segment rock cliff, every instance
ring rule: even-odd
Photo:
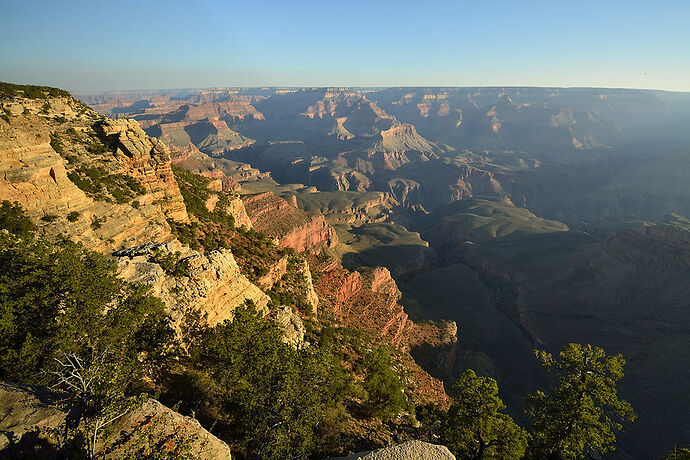
[[[410,379],[410,386],[415,400],[423,403],[432,402],[445,406],[449,402],[445,393],[443,382],[429,375],[410,355],[411,350],[419,347],[436,350],[432,354],[438,361],[431,364],[438,369],[443,369],[448,358],[449,352],[455,353],[455,348],[457,327],[436,323],[417,324],[410,320],[404,309],[398,302],[401,294],[387,269],[380,267],[358,271],[348,271],[337,260],[322,256],[311,255],[309,259],[310,265],[320,274],[314,286],[324,306],[320,308],[330,308],[335,317],[343,324],[369,333],[382,343],[389,344],[401,351],[400,358]]]
[[[147,189],[146,202],[159,202],[166,217],[182,222],[188,221],[185,205],[171,169],[171,158],[170,151],[160,140],[147,136],[136,121],[129,119],[122,119],[114,120],[106,119],[95,123],[93,127],[105,143],[115,150],[114,154],[120,164],[122,169],[140,181],[143,186]]]

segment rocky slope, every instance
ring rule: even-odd
[[[410,320],[404,309],[398,302],[401,294],[387,269],[381,267],[359,271],[351,271],[344,269],[337,259],[323,253],[319,255],[313,254],[309,256],[310,267],[320,274],[315,282],[315,288],[323,305],[321,309],[328,309],[335,318],[344,325],[370,334],[376,342],[391,345],[400,351],[400,358],[410,379],[409,384],[415,401],[422,403],[431,402],[445,406],[448,402],[442,381],[433,377],[427,372],[442,369],[451,354],[455,353],[456,327],[447,328],[445,324],[418,324]],[[434,349],[433,355],[439,359],[424,371],[409,353],[418,348],[427,348]]]

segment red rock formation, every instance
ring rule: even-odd
[[[332,248],[337,242],[337,237],[333,228],[327,223],[322,215],[311,215],[290,205],[287,201],[270,192],[267,192],[243,197],[244,205],[255,229],[264,233],[275,240],[282,247],[291,247],[300,253],[322,244]]]
[[[311,255],[309,262],[311,267],[321,273],[314,286],[321,302],[321,309],[330,307],[336,318],[344,325],[368,332],[382,343],[391,345],[401,352],[404,365],[412,381],[413,392],[418,402],[434,402],[445,405],[448,401],[441,381],[431,376],[418,365],[409,353],[413,347],[424,347],[438,350],[437,360],[440,368],[445,368],[446,362],[454,360],[443,347],[450,348],[455,354],[455,348],[457,328],[454,323],[442,324],[427,323],[420,325],[410,320],[404,309],[398,302],[401,294],[387,269],[379,267],[361,272],[346,270],[337,260]]]

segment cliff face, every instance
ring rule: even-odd
[[[324,308],[330,308],[338,320],[346,326],[370,333],[382,343],[391,345],[401,352],[400,358],[411,381],[411,386],[415,400],[422,403],[433,402],[444,406],[449,402],[442,381],[433,377],[419,365],[409,352],[419,347],[436,349],[432,354],[437,361],[432,364],[439,369],[444,369],[450,352],[455,353],[455,349],[457,326],[444,324],[429,324],[419,325],[410,320],[404,309],[398,302],[402,295],[387,269],[380,267],[353,272],[346,269],[336,260],[313,255],[309,259],[311,267],[321,273],[314,285]]]
[[[183,246],[178,241],[168,243],[151,243],[117,252],[113,254],[118,258],[118,269],[120,276],[129,281],[152,285],[153,294],[162,299],[166,305],[174,322],[178,324],[183,318],[184,313],[190,309],[197,309],[206,314],[207,323],[212,326],[227,319],[232,319],[234,309],[251,299],[259,309],[267,313],[268,296],[241,274],[240,270],[231,252],[225,249],[200,253]],[[178,260],[174,268],[161,267],[159,255],[168,256],[177,254]]]
[[[1,104],[9,119],[0,121],[0,200],[18,201],[46,235],[65,234],[95,250],[117,249],[153,240],[162,241],[172,239],[166,219],[170,218],[184,222],[188,219],[182,198],[171,172],[169,151],[158,140],[148,138],[134,121],[103,119],[88,108],[69,98],[61,97],[46,100],[19,98]]]
[[[333,228],[327,223],[322,215],[314,216],[298,209],[290,204],[285,200],[270,192],[253,195],[243,196],[243,203],[255,229],[264,233],[275,240],[283,248],[291,247],[300,253],[322,244],[331,247],[337,244],[337,237]]]

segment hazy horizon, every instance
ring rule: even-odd
[[[492,5],[443,1],[423,6],[410,1],[349,2],[345,5],[308,1],[287,4],[208,1],[194,4],[156,1],[146,2],[120,1],[116,9],[105,3],[82,0],[63,3],[31,0],[23,2],[5,2],[0,25],[0,81],[56,86],[82,94],[110,91],[155,90],[163,88],[255,87],[597,87],[690,91],[690,31],[684,23],[690,15],[690,3],[675,1],[650,6],[644,2],[580,2],[571,5],[537,0],[529,3],[501,2]]]

